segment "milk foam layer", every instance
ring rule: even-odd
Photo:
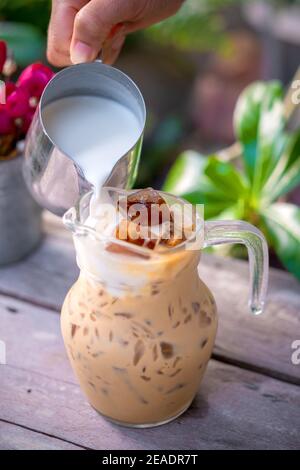
[[[200,250],[191,250],[166,248],[162,251],[150,250],[115,238],[115,227],[119,220],[116,215],[116,203],[112,201],[109,188],[102,188],[98,196],[94,194],[90,198],[88,213],[81,220],[84,226],[92,230],[85,236],[73,236],[77,255],[77,261],[81,270],[97,280],[104,280],[111,295],[126,295],[124,285],[135,291],[145,289],[150,283],[163,280],[167,282],[172,280],[186,265],[191,263],[197,265],[200,255]],[[115,253],[107,249],[112,242],[116,242],[119,247],[125,247],[127,251]]]

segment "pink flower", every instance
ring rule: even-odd
[[[10,134],[15,132],[15,124],[13,119],[7,110],[5,105],[1,105],[0,108],[0,135]]]
[[[11,94],[11,93],[15,91],[17,87],[16,86],[13,82],[9,81],[4,83],[6,84],[5,85],[6,97],[7,99]]]
[[[26,67],[20,75],[17,83],[20,84],[25,80],[31,78],[33,74],[34,74],[38,71],[43,73],[48,78],[48,82],[54,75],[54,73],[50,68],[43,64],[38,62],[30,65]]]
[[[31,109],[23,116],[22,121],[21,129],[22,133],[26,134],[28,130],[32,120],[35,113],[35,109]]]
[[[3,68],[6,61],[7,55],[7,49],[6,42],[1,40],[0,41],[0,73],[2,73]]]
[[[2,101],[2,105],[4,102],[5,104],[7,99],[16,88],[16,85],[12,82],[2,82],[2,87],[0,83],[0,85],[1,89],[0,89]]]
[[[27,67],[21,74],[16,84],[9,81],[5,83],[6,101],[6,105],[0,105],[0,135],[11,134],[15,134],[18,138],[22,135],[26,134],[33,118],[38,102],[45,87],[54,74],[51,69],[44,65],[39,63],[35,63]],[[6,58],[6,44],[0,40],[0,73]]]
[[[16,88],[7,98],[6,102],[6,106],[9,113],[13,118],[17,118],[22,117],[28,112],[30,108],[29,103],[29,97],[28,93],[24,90],[20,88]]]
[[[19,78],[17,84],[20,88],[24,89],[29,93],[30,97],[34,97],[39,99],[45,87],[54,74],[54,72],[48,67],[40,63],[34,63],[24,69]]]

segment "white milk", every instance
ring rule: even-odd
[[[131,149],[138,139],[142,130],[141,124],[131,110],[115,101],[98,96],[73,96],[60,99],[47,105],[43,111],[43,121],[49,136],[61,150],[73,159],[82,169],[86,178],[94,187],[97,192],[120,157],[127,153]]]

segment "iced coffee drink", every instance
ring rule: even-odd
[[[124,238],[120,239],[120,232],[124,228],[121,220],[114,235],[106,235],[111,228],[96,216],[90,223],[91,229],[86,230],[86,220],[74,237],[78,263],[81,270],[79,278],[69,292],[64,302],[61,319],[62,331],[67,352],[82,389],[92,406],[104,416],[118,423],[133,426],[153,426],[167,422],[180,414],[188,408],[195,396],[212,352],[217,326],[217,320],[215,303],[209,290],[199,278],[197,270],[201,251],[185,249],[188,235],[175,238],[174,226],[175,222],[172,213],[168,224],[169,238],[154,237],[155,228],[150,234],[132,237],[127,225]],[[150,203],[154,200],[160,206],[164,201],[163,196],[153,191],[132,193],[125,209],[129,209],[134,202],[141,202],[148,210],[143,214],[141,225],[151,222],[149,213]],[[158,216],[158,226],[163,226],[169,213]],[[136,225],[136,217],[126,215],[127,223]]]

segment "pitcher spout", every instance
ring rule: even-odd
[[[65,226],[65,227],[73,233],[76,233],[76,211],[75,207],[71,207],[63,216],[63,219],[62,219]]]

